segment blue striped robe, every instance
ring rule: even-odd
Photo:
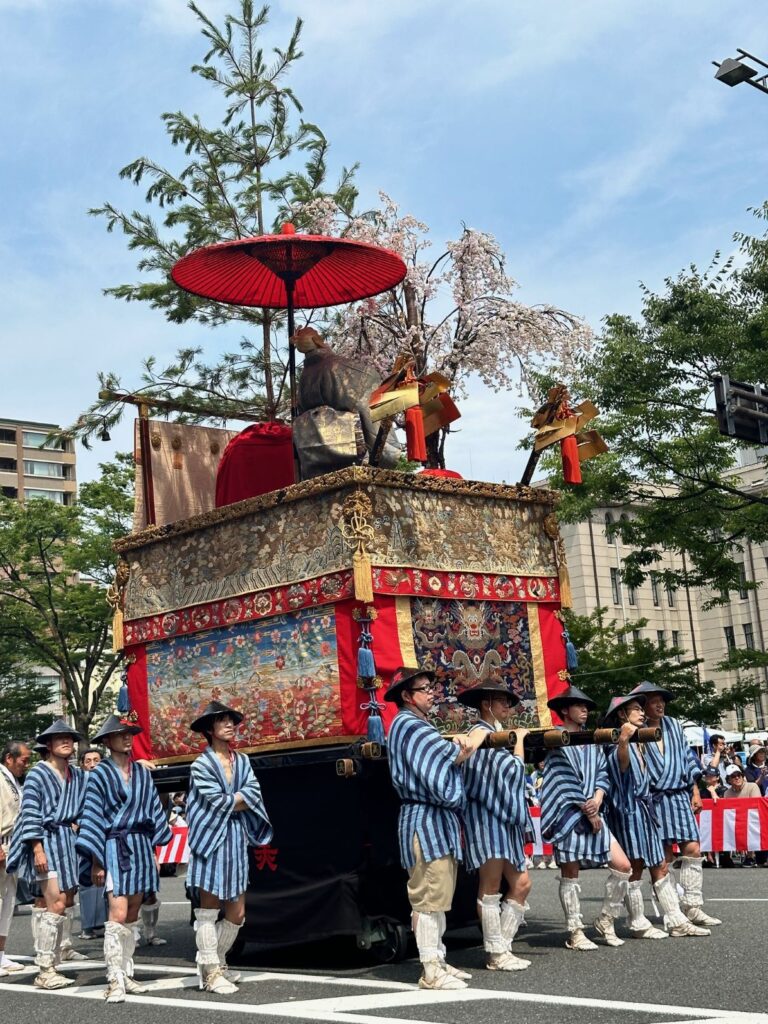
[[[231,783],[227,781],[219,759],[211,748],[207,748],[194,762],[191,769],[191,786],[187,801],[187,816],[190,858],[187,886],[201,888],[223,900],[235,900],[246,891],[248,882],[248,846],[266,845],[272,840],[273,831],[263,801],[259,784],[246,755],[235,751]],[[235,796],[239,792],[247,803],[248,811],[234,811]]]
[[[597,789],[608,792],[609,780],[605,756],[601,748],[592,744],[551,749],[547,754],[541,790],[541,826],[543,839],[553,844],[557,864],[587,860],[597,863],[604,863],[608,860],[612,835],[605,821],[601,830],[595,834],[580,806],[594,796]]]
[[[17,874],[35,888],[36,882],[32,841],[42,840],[50,872],[56,872],[59,889],[65,891],[76,889],[78,882],[78,867],[74,832],[72,826],[80,817],[85,786],[85,773],[81,768],[69,766],[66,783],[46,762],[41,762],[29,771],[23,787],[20,814],[14,829],[6,869],[9,874]]]
[[[613,746],[609,749],[607,760],[610,783],[608,798],[607,819],[616,838],[629,858],[641,860],[649,867],[662,863],[664,859],[664,851],[655,817],[650,787],[650,777],[641,752],[636,744],[629,744],[630,764],[625,772],[621,771],[617,747]]]
[[[99,763],[88,775],[84,806],[76,845],[79,853],[90,861],[98,861],[110,873],[115,897],[158,891],[159,882],[154,853],[155,847],[169,842],[172,834],[150,773],[144,766],[135,763],[131,764],[131,781],[127,784],[118,765],[109,758]]]
[[[459,750],[454,743],[443,738],[434,726],[411,711],[401,709],[394,718],[387,740],[389,767],[393,785],[402,802],[398,824],[401,864],[407,869],[412,869],[416,862],[413,847],[414,837],[418,836],[424,860],[428,862],[450,855],[462,860],[460,821],[458,815],[466,802],[461,769],[455,762]]]
[[[676,841],[699,841],[699,830],[691,805],[691,791],[702,772],[691,749],[686,742],[682,725],[676,719],[663,716],[660,723],[663,740],[663,753],[657,743],[648,743],[645,748],[645,756],[650,779],[650,785],[662,840],[668,845]]]
[[[507,750],[479,749],[463,766],[467,802],[463,815],[465,831],[465,857],[467,867],[474,870],[491,858],[508,860],[519,872],[525,869],[524,835],[528,828],[529,818],[525,796],[525,768],[523,762]],[[481,720],[477,725],[493,733],[493,727]]]

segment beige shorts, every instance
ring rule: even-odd
[[[445,856],[429,862],[425,862],[418,836],[414,836],[413,849],[416,860],[415,866],[410,870],[407,888],[410,905],[415,912],[427,913],[446,912],[450,910],[456,886],[458,863],[452,855]]]

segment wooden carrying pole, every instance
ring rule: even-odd
[[[525,749],[555,749],[570,745],[570,735],[566,730],[552,729],[531,732],[526,735],[524,743]],[[514,749],[517,743],[517,734],[514,730],[489,733],[481,746],[493,749]]]
[[[525,737],[524,746],[526,751],[557,749],[568,745],[607,744],[616,744],[621,734],[619,728],[601,728],[593,730],[585,730],[578,732],[570,732],[558,729],[531,730]],[[504,730],[488,734],[481,747],[493,749],[514,749],[517,743],[517,733],[513,730]],[[646,743],[659,741],[661,737],[661,730],[657,728],[640,728],[630,738],[630,743]]]

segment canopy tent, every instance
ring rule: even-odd
[[[738,742],[747,743],[754,738],[762,740],[767,736],[768,730],[744,732],[726,730],[716,726],[706,726],[686,724],[684,728],[685,736],[689,745],[695,747],[704,747],[703,732],[705,728],[710,737],[714,733],[723,736],[727,744]]]

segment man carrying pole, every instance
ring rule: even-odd
[[[720,925],[720,920],[707,914],[703,909],[703,876],[699,829],[695,815],[702,807],[697,782],[703,773],[686,741],[682,725],[676,719],[666,715],[666,708],[674,699],[673,693],[645,680],[633,688],[631,694],[644,698],[645,721],[648,726],[662,729],[662,737],[658,742],[645,745],[645,754],[654,806],[667,861],[671,863],[675,858],[673,847],[678,844],[681,855],[680,883],[683,889],[681,907],[686,917],[695,924],[707,928]],[[639,881],[632,885],[640,886]]]
[[[467,801],[464,813],[466,868],[478,871],[478,905],[488,969],[505,971],[522,970],[530,966],[530,961],[511,954],[511,944],[524,918],[531,881],[525,865],[525,833],[530,821],[525,796],[525,762],[524,743],[528,730],[516,728],[515,750],[480,749],[465,765],[464,776]],[[505,719],[519,699],[504,685],[489,682],[476,685],[459,694],[459,702],[478,711],[480,716],[478,727],[491,734],[502,729],[499,719]],[[500,890],[503,877],[508,890],[503,901]]]
[[[428,669],[400,667],[394,674],[384,699],[399,706],[387,739],[389,766],[393,785],[402,802],[398,825],[401,863],[408,873],[408,896],[412,911],[413,928],[423,972],[418,984],[421,988],[447,990],[465,988],[469,975],[446,964],[442,938],[455,889],[458,865],[462,858],[460,812],[464,808],[465,794],[460,765],[478,749],[488,732],[484,729],[474,729],[468,734],[446,740],[428,720],[428,714],[435,702],[436,686],[434,673]]]
[[[561,870],[560,898],[569,934],[565,947],[578,951],[590,951],[598,948],[585,934],[580,903],[579,867],[582,860],[609,865],[602,910],[595,921],[595,929],[610,947],[624,944],[615,934],[614,919],[621,913],[632,866],[624,851],[612,834],[602,816],[602,804],[610,784],[605,756],[600,746],[591,743],[550,750],[547,755],[541,794],[541,815],[542,837],[553,844],[556,861]],[[548,701],[548,707],[559,714],[567,731],[575,734],[584,729],[589,712],[597,706],[584,692],[572,685],[564,693]]]
[[[710,931],[693,924],[681,911],[676,889],[669,872],[659,832],[650,791],[649,776],[641,744],[632,741],[636,732],[645,722],[643,694],[632,694],[613,698],[604,719],[604,725],[620,727],[619,741],[609,751],[607,759],[610,781],[608,821],[629,855],[632,867],[631,881],[640,880],[645,865],[649,869],[656,897],[662,910],[669,935],[675,937],[708,935]],[[630,930],[645,938],[662,938],[663,934],[647,934],[647,920],[638,920],[630,917]],[[636,909],[630,900],[630,911]]]

